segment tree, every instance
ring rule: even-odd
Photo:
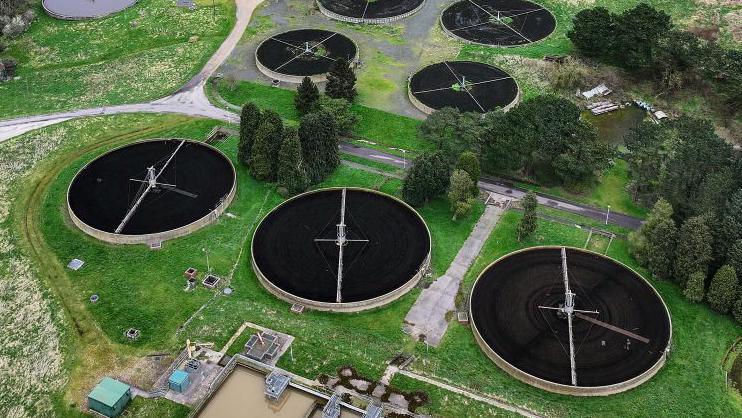
[[[358,122],[359,118],[357,114],[351,110],[351,105],[346,99],[336,99],[324,96],[319,99],[319,109],[330,115],[332,115],[335,121],[339,135],[346,136],[350,134],[355,126]]]
[[[562,183],[573,183],[585,180],[593,176],[595,172],[606,168],[613,153],[609,145],[599,140],[595,128],[580,119],[580,109],[568,100],[549,95],[542,95],[529,100],[517,106],[506,114],[510,134],[519,147],[524,150],[526,170],[543,180],[557,179]]]
[[[262,114],[260,109],[252,102],[247,102],[242,108],[240,122],[238,152],[238,157],[239,161],[246,165],[248,164],[250,157],[254,140],[255,140],[255,133],[262,120]]]
[[[687,281],[690,275],[697,272],[701,272],[707,275],[708,264],[711,259],[712,251],[711,243],[712,237],[704,217],[698,216],[687,219],[680,229],[678,239],[678,243],[675,264],[675,278],[683,287]]]
[[[445,157],[441,151],[437,151],[433,153],[424,153],[419,155],[414,161],[412,166],[408,171],[403,181],[401,192],[404,200],[413,206],[419,206],[425,203],[429,200],[444,193],[449,185],[449,166]]]
[[[304,77],[302,81],[297,88],[297,93],[294,98],[295,107],[301,115],[308,113],[315,109],[320,98],[320,93],[318,88],[312,80],[308,77]]]
[[[733,243],[730,247],[726,258],[726,262],[734,268],[736,272],[742,272],[742,238]]]
[[[635,200],[646,202],[651,202],[656,200],[658,192],[660,174],[666,158],[670,141],[669,130],[665,126],[651,122],[644,122],[630,130],[623,140],[628,151],[626,156],[631,176],[631,192]]]
[[[742,189],[740,189],[729,197],[720,218],[714,225],[713,233],[715,238],[714,245],[714,252],[717,260],[723,261],[728,255],[731,247],[733,243],[742,238]]]
[[[625,11],[616,17],[612,44],[613,60],[624,68],[636,71],[645,71],[652,68],[654,62],[653,56],[660,39],[668,33],[672,26],[671,18],[666,13],[644,3],[640,3],[633,8]]]
[[[672,275],[676,249],[677,228],[673,220],[673,208],[665,199],[660,199],[654,206],[646,221],[638,232],[630,234],[630,242],[632,246],[632,251],[639,261],[645,265],[657,279],[667,279]]]
[[[301,143],[299,140],[297,131],[293,128],[285,130],[284,137],[278,155],[278,166],[277,181],[280,187],[285,188],[289,194],[293,195],[304,191],[309,184],[309,180],[303,165]]]
[[[29,0],[3,0],[0,4],[0,16],[13,16],[22,13],[30,7],[30,3]]]
[[[483,131],[481,139],[481,150],[471,149],[481,155],[483,166],[487,172],[506,173],[516,170],[524,166],[532,146],[523,143],[524,137],[521,133],[528,133],[528,128],[521,129],[525,121],[510,117],[500,111],[486,113],[482,119]]]
[[[573,29],[567,32],[567,36],[572,42],[581,54],[590,57],[608,57],[612,52],[612,41],[615,30],[615,18],[605,7],[597,7],[590,9],[584,9],[577,13],[573,19]]]
[[[458,161],[456,165],[456,169],[465,171],[469,176],[472,181],[473,185],[472,193],[477,193],[477,188],[476,183],[478,182],[481,175],[481,170],[479,160],[473,152],[469,151],[465,151],[459,155]]]
[[[686,298],[694,302],[698,302],[702,301],[704,296],[705,290],[705,286],[706,274],[702,272],[695,272],[689,276],[689,278],[683,293]]]
[[[301,118],[298,134],[301,145],[304,166],[311,184],[320,182],[335,170],[340,163],[338,147],[339,139],[334,118],[324,111],[308,113]]]
[[[716,273],[712,279],[708,289],[707,300],[712,309],[722,313],[727,313],[732,307],[738,296],[738,279],[734,268],[728,265],[723,265]]]
[[[457,169],[452,172],[450,178],[448,196],[453,213],[454,211],[453,220],[455,220],[460,216],[466,215],[471,207],[470,201],[472,198],[472,190],[474,186],[473,182],[469,174],[463,170]]]
[[[455,163],[458,155],[465,151],[481,152],[482,142],[486,129],[485,121],[479,113],[469,112],[462,112],[454,108],[446,107],[434,112],[420,125],[419,132],[421,137],[435,145],[436,149],[441,150],[451,162]]]
[[[255,134],[255,140],[253,145],[249,162],[248,169],[253,177],[262,181],[275,181],[277,161],[277,146],[280,146],[280,141],[275,140],[280,135],[276,126],[265,120],[258,128]]]
[[[732,312],[733,316],[738,323],[742,324],[742,295],[740,295],[734,304]]]
[[[731,165],[731,146],[714,132],[713,124],[707,120],[697,119],[683,116],[671,122],[668,127],[673,138],[668,155],[661,172],[660,181],[661,194],[671,203],[679,219],[684,219],[690,216],[699,215],[693,211],[694,204],[702,195],[702,187],[705,179],[711,172],[708,167],[712,167],[717,171]]]
[[[343,58],[338,58],[333,64],[327,76],[327,82],[325,88],[325,94],[331,98],[345,99],[352,104],[357,94],[355,87],[356,77],[348,61]]]
[[[532,192],[528,192],[522,200],[523,212],[523,216],[520,221],[518,227],[518,242],[532,235],[537,230],[537,216],[536,211],[538,206],[536,195]]]

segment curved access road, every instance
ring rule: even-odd
[[[127,113],[174,113],[197,117],[206,117],[232,123],[239,122],[239,117],[235,114],[212,105],[204,93],[204,84],[230,55],[242,37],[250,21],[254,10],[264,0],[236,0],[236,23],[228,36],[208,61],[201,71],[176,92],[170,96],[147,103],[131,104],[101,107],[25,117],[0,121],[0,142],[33,130],[76,118]]]

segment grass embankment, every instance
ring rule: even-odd
[[[0,187],[14,197],[12,207],[7,208],[8,220],[3,224],[14,231],[4,247],[18,264],[27,260],[31,267],[21,276],[16,272],[12,277],[20,284],[21,279],[30,281],[23,288],[39,287],[43,289],[30,304],[22,299],[22,292],[17,292],[13,298],[24,306],[8,307],[29,320],[34,320],[45,304],[59,305],[59,310],[65,314],[58,322],[46,320],[46,325],[57,324],[63,329],[63,339],[57,344],[41,349],[40,345],[51,344],[54,337],[45,327],[14,327],[14,321],[2,322],[2,333],[29,349],[37,348],[45,359],[35,361],[35,372],[21,374],[22,362],[34,359],[33,355],[24,350],[4,352],[8,357],[14,359],[15,374],[13,387],[24,387],[24,394],[13,397],[14,407],[35,415],[47,415],[52,413],[45,408],[53,407],[56,415],[76,414],[74,406],[83,402],[84,395],[101,376],[102,370],[125,369],[133,364],[136,350],[110,343],[76,291],[63,266],[68,260],[58,259],[40,229],[45,197],[48,189],[62,169],[86,153],[99,147],[110,147],[145,136],[158,136],[186,121],[183,117],[132,116],[112,118],[95,118],[73,121],[31,133],[0,145],[0,153],[8,155],[5,161],[13,165],[2,177]],[[53,406],[48,405],[44,399],[52,390]],[[45,383],[47,376],[54,376],[54,381]],[[57,359],[62,358],[62,364],[56,367]],[[23,311],[32,307],[34,314]],[[0,402],[0,411],[7,406]]]
[[[140,0],[136,5],[110,17],[96,20],[74,21],[59,20],[48,16],[37,1],[36,11],[38,16],[28,32],[11,42],[5,54],[19,59],[18,80],[0,84],[0,118],[98,106],[148,101],[171,94],[198,72],[230,31],[235,21],[235,5],[233,0],[197,0],[197,10],[192,11],[176,6],[172,0]]]
[[[673,325],[673,350],[665,367],[653,378],[636,389],[610,397],[583,398],[558,395],[535,389],[512,378],[493,364],[481,351],[468,328],[452,322],[442,345],[426,354],[425,347],[417,346],[417,353],[422,360],[412,366],[425,374],[485,393],[491,393],[519,405],[523,405],[552,416],[643,416],[647,417],[704,416],[740,416],[742,409],[739,398],[732,389],[726,387],[721,362],[728,348],[742,331],[729,317],[716,314],[704,306],[686,301],[675,284],[663,281],[649,280],[662,296],[671,312]],[[484,268],[499,257],[517,249],[538,245],[568,245],[582,248],[587,236],[585,231],[573,227],[542,221],[533,237],[520,243],[516,239],[516,230],[521,214],[510,210],[502,218],[466,277],[463,288],[468,290]],[[628,252],[627,242],[615,239],[607,254],[628,265],[648,277],[647,272],[639,268]]]
[[[627,161],[620,159],[615,159],[614,164],[594,180],[587,184],[581,184],[575,187],[569,188],[562,186],[547,187],[521,182],[516,182],[517,186],[524,189],[537,191],[545,194],[606,209],[610,206],[611,210],[636,217],[643,218],[648,214],[649,209],[638,205],[633,200],[627,190],[627,186],[631,180]]]
[[[357,104],[353,104],[352,109],[359,117],[359,121],[353,132],[354,137],[349,140],[365,147],[376,148],[393,154],[402,155],[401,148],[409,152],[407,156],[414,156],[417,152],[433,149],[432,145],[418,138],[416,133],[422,121]],[[219,95],[231,105],[241,106],[248,101],[252,101],[261,108],[270,109],[277,112],[282,118],[295,123],[301,118],[294,105],[295,92],[291,90],[281,89],[254,82],[233,82],[220,81],[215,86],[209,82],[210,93]]]
[[[88,161],[119,143],[145,137],[175,136],[202,139],[216,122],[170,117],[176,127],[152,116],[150,120],[158,120],[157,128],[129,132],[124,139],[104,140],[114,129],[103,127],[112,122],[109,118],[89,125],[85,132],[76,132],[75,136],[82,144],[99,134],[98,142],[76,149],[70,144],[42,174],[47,181],[37,185],[34,199],[23,199],[23,210],[36,209],[23,218],[29,225],[34,242],[45,246],[44,251],[34,252],[34,258],[47,260],[41,271],[53,271],[52,285],[63,300],[74,323],[82,323],[91,336],[76,339],[73,360],[66,366],[73,374],[68,391],[76,401],[102,374],[117,375],[132,367],[140,355],[156,351],[173,351],[180,349],[185,340],[212,341],[220,348],[245,320],[296,336],[294,354],[296,362],[285,366],[308,377],[333,370],[344,363],[357,364],[373,378],[380,377],[385,361],[409,341],[399,330],[402,319],[417,296],[416,290],[387,307],[363,314],[343,315],[315,312],[296,315],[290,313],[288,304],[277,300],[260,286],[249,264],[249,244],[257,221],[282,200],[271,185],[256,182],[238,165],[238,193],[228,211],[237,217],[222,216],[217,223],[184,238],[166,242],[161,250],[151,251],[143,246],[113,246],[96,241],[77,230],[68,221],[64,202],[67,186],[78,169]],[[453,223],[446,199],[437,199],[419,210],[429,225],[433,239],[433,270],[437,273],[445,271],[484,208],[478,204],[469,217]],[[218,276],[229,277],[234,268],[231,285],[236,291],[228,297],[201,288],[185,293],[182,273],[189,265],[205,272],[206,262],[202,247],[208,247],[211,267]],[[400,185],[399,180],[346,167],[342,167],[321,186],[339,185],[369,187],[397,195]],[[86,265],[76,273],[61,267],[74,257],[85,259]],[[232,159],[236,154],[236,138],[217,144]],[[141,330],[141,338],[134,342],[128,341],[122,334],[130,326]],[[207,305],[180,334],[176,335],[178,329],[203,304]],[[97,304],[89,304],[88,299],[93,292],[101,296]]]

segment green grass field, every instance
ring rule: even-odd
[[[173,0],[140,0],[135,6],[105,19],[82,21],[64,21],[49,17],[40,7],[40,1],[36,1],[37,18],[28,32],[10,43],[10,47],[4,54],[17,58],[19,62],[18,73],[20,79],[0,84],[0,118],[116,104],[141,102],[159,98],[174,92],[199,71],[230,31],[235,21],[235,6],[233,0],[216,0],[212,8],[212,0],[198,0],[195,12],[177,7]]]
[[[71,336],[75,348],[67,344],[63,375],[69,376],[64,398],[55,394],[58,410],[70,412],[69,401],[85,391],[103,373],[118,374],[141,355],[154,351],[179,349],[187,338],[223,345],[246,320],[296,336],[292,358],[284,356],[278,366],[312,379],[350,363],[365,377],[378,380],[391,356],[400,351],[415,352],[420,358],[412,367],[418,371],[482,393],[489,393],[549,415],[629,414],[644,417],[647,405],[657,405],[661,416],[675,416],[689,410],[709,416],[730,416],[740,413],[739,400],[725,387],[719,365],[726,350],[741,330],[728,319],[684,300],[673,284],[653,281],[672,310],[675,329],[673,354],[667,366],[654,379],[629,393],[598,399],[583,399],[552,395],[519,383],[499,370],[477,347],[468,329],[453,322],[441,348],[426,350],[424,346],[410,340],[400,332],[402,319],[420,292],[416,289],[388,306],[365,313],[345,315],[309,311],[299,315],[290,313],[288,304],[276,299],[260,286],[248,262],[249,249],[237,260],[240,248],[247,247],[257,219],[282,200],[269,185],[256,183],[240,167],[238,195],[229,210],[237,219],[223,217],[215,224],[185,238],[167,242],[161,251],[151,251],[139,246],[115,247],[92,240],[67,223],[63,203],[66,186],[79,165],[118,143],[148,136],[178,136],[202,139],[215,122],[177,117],[131,116],[96,119],[49,128],[14,142],[19,148],[11,150],[18,156],[39,156],[23,147],[40,145],[43,139],[58,138],[60,144],[35,171],[49,178],[49,182],[15,182],[12,195],[22,197],[42,184],[37,226],[49,248],[46,258],[63,264],[72,257],[81,257],[89,263],[79,272],[59,271],[52,287],[82,327],[100,327],[100,336],[93,339]],[[542,221],[534,238],[520,244],[513,239],[520,214],[511,211],[503,217],[465,280],[464,290],[487,264],[501,255],[525,246],[547,244],[583,246],[587,232],[573,227]],[[479,204],[468,218],[452,223],[447,201],[437,200],[420,209],[433,234],[433,268],[436,276],[445,270],[483,209]],[[428,410],[438,416],[492,416],[491,407],[397,376],[393,383],[404,388],[427,388],[434,399]],[[235,267],[231,285],[235,291],[230,297],[215,296],[205,289],[184,293],[182,271],[188,266],[206,269],[202,245],[211,247],[210,260],[216,273],[225,276]],[[321,186],[358,185],[397,194],[400,181],[343,166]],[[608,254],[635,267],[624,241],[614,240]],[[144,415],[173,410],[174,405],[142,402],[133,406]],[[114,365],[78,357],[98,353],[111,340],[107,358],[122,359]],[[129,325],[142,329],[142,338],[131,344],[121,334]],[[211,301],[178,336],[175,331],[204,302]],[[229,156],[235,156],[234,138],[219,145]],[[102,296],[95,306],[86,301],[92,291]],[[702,405],[695,402],[700,396],[706,400]],[[71,166],[53,161],[72,161]],[[128,260],[136,259],[135,271]],[[12,211],[18,222],[21,212]]]
[[[358,341],[366,341],[369,347],[375,347],[377,341],[388,340],[368,355],[374,371],[383,366],[383,359],[392,355],[395,346],[404,345],[405,338],[399,330],[401,319],[416,297],[417,289],[390,306],[360,315],[339,315],[311,312],[299,317],[290,313],[287,304],[277,300],[259,285],[249,264],[249,240],[258,220],[282,200],[270,185],[255,182],[246,173],[244,167],[238,167],[238,194],[228,211],[236,215],[234,219],[224,216],[215,224],[184,238],[167,242],[161,251],[151,251],[142,246],[113,246],[96,241],[75,229],[67,219],[64,197],[69,180],[83,164],[101,153],[122,143],[149,136],[203,138],[216,122],[178,117],[127,117],[87,120],[85,124],[73,123],[46,129],[66,145],[42,164],[45,181],[39,198],[38,221],[35,225],[48,248],[45,258],[60,266],[73,256],[85,260],[87,265],[76,273],[59,269],[51,287],[63,297],[74,322],[85,330],[99,329],[100,335],[89,342],[87,336],[73,337],[76,349],[67,349],[68,362],[65,373],[70,375],[66,399],[77,399],[104,373],[115,375],[141,355],[154,351],[179,349],[186,339],[214,341],[220,348],[246,319],[299,337],[294,350],[298,362],[290,368],[310,376],[312,371],[329,371],[343,363],[356,361],[353,353],[328,357],[323,350],[328,344],[362,345]],[[433,238],[433,270],[438,273],[446,269],[484,208],[479,204],[467,219],[452,222],[448,203],[440,198],[419,211],[429,224]],[[230,297],[219,296],[202,288],[190,293],[184,292],[183,270],[191,265],[203,271],[207,268],[203,246],[209,246],[213,272],[225,277],[235,268],[231,284],[236,292]],[[369,187],[396,195],[400,186],[399,180],[343,166],[319,187],[340,185]],[[77,357],[87,353],[86,344],[123,360],[114,365],[104,359],[84,360]],[[128,326],[141,329],[141,339],[130,343],[122,334]],[[176,335],[177,329],[206,301],[207,306],[182,333]],[[218,146],[233,158],[236,153],[236,141],[233,137]],[[39,190],[36,181],[13,190],[20,195]],[[93,292],[101,296],[94,306],[87,301]],[[333,362],[331,367],[312,360],[322,358]],[[32,137],[42,139],[47,136],[40,130]],[[137,260],[135,268],[124,260]],[[338,336],[336,340],[328,339],[328,334]],[[63,402],[60,411],[70,404]],[[73,131],[76,142],[69,139]],[[344,345],[335,351],[346,351]],[[18,228],[22,219],[16,218]]]
[[[726,351],[742,331],[729,317],[719,315],[702,305],[687,302],[675,284],[662,281],[650,280],[662,296],[671,312],[673,325],[673,351],[665,367],[653,378],[636,389],[608,397],[585,398],[557,395],[535,389],[512,378],[493,364],[481,351],[468,328],[453,322],[441,346],[426,353],[424,347],[418,346],[416,352],[426,362],[417,361],[412,368],[446,381],[481,392],[494,394],[518,405],[523,405],[551,416],[622,416],[645,417],[708,416],[740,416],[742,409],[739,396],[734,390],[726,387],[721,362]],[[529,239],[519,243],[515,238],[517,225],[521,215],[513,210],[503,217],[465,278],[464,289],[469,289],[477,277],[489,263],[514,250],[536,245],[568,245],[582,248],[587,235],[585,231],[570,226],[540,221],[537,232]],[[627,242],[615,239],[607,254],[633,268],[639,267],[628,253]],[[646,271],[637,269],[646,276]]]

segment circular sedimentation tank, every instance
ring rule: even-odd
[[[431,241],[427,226],[416,211],[403,202],[391,196],[371,190],[351,188],[330,188],[305,193],[288,200],[277,207],[264,218],[256,229],[252,242],[252,265],[259,279],[266,289],[283,300],[320,310],[352,312],[378,307],[399,298],[413,287],[427,270],[430,261]]]
[[[317,0],[317,4],[321,12],[330,18],[346,22],[355,23],[359,23],[380,24],[393,22],[409,16],[413,14],[422,8],[424,4],[424,0]]]
[[[554,17],[549,11],[539,4],[524,0],[462,0],[451,5],[443,11],[440,21],[445,32],[454,37],[469,42],[489,46],[505,47],[526,45],[546,38],[555,30],[556,22]]]
[[[506,72],[496,67],[486,64],[469,61],[445,61],[424,67],[410,77],[408,85],[408,95],[412,103],[423,112],[429,114],[436,110],[446,107],[456,108],[461,111],[485,113],[499,108],[506,110],[516,104],[519,94],[518,86],[514,79]]]
[[[510,253],[487,267],[474,284],[469,302],[473,333],[481,348],[499,367],[524,382],[549,391],[565,394],[585,396],[609,395],[633,388],[651,378],[664,365],[671,341],[672,326],[668,309],[655,289],[640,275],[624,265],[602,255],[581,249],[556,247],[538,247]],[[568,302],[562,259],[566,260],[567,281],[573,303]],[[572,374],[572,358],[574,358],[574,381]]]
[[[80,20],[101,18],[106,17],[119,12],[136,4],[138,0],[43,0],[42,5],[45,11],[51,16],[59,19],[70,20]]]
[[[306,75],[316,82],[326,81],[326,76],[337,59],[343,58],[351,62],[357,59],[358,49],[353,41],[340,33],[317,29],[300,29],[277,34],[266,39],[258,46],[255,53],[256,63],[260,71],[270,78],[286,82],[299,83]]]
[[[76,174],[69,187],[67,196],[68,210],[74,224],[89,235],[104,241],[117,244],[156,243],[186,235],[216,220],[231,202],[236,190],[236,173],[231,161],[218,150],[204,143],[181,139],[159,139],[138,142],[120,147],[104,154],[87,164]]]

